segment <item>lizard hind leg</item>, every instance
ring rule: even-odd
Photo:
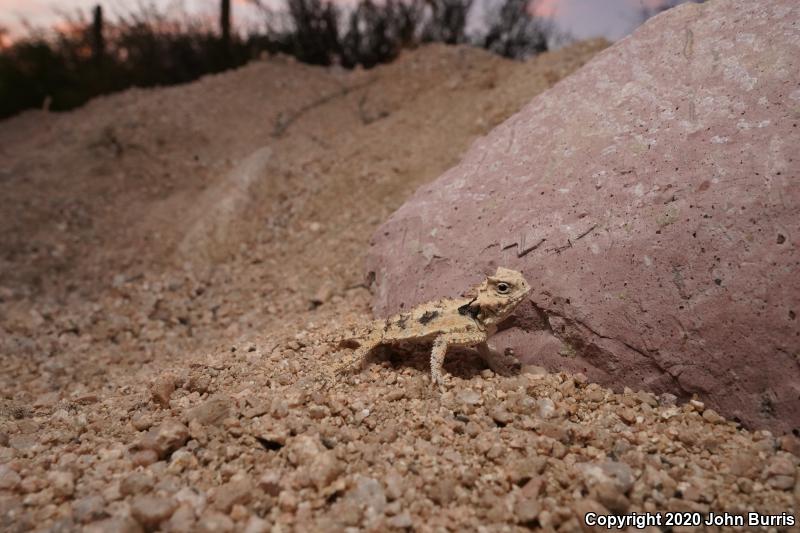
[[[517,359],[508,356],[498,351],[488,343],[484,342],[477,345],[478,351],[481,357],[493,372],[500,375],[507,376],[518,373],[521,365]]]
[[[361,370],[368,359],[373,350],[380,345],[382,340],[380,336],[376,335],[371,335],[361,340],[361,345],[355,351],[351,358],[344,363],[338,366],[335,370],[335,374],[338,376],[344,375],[352,370]]]

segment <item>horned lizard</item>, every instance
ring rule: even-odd
[[[337,369],[336,374],[340,375],[355,367],[360,369],[374,349],[382,345],[394,345],[432,343],[430,364],[432,380],[442,389],[444,382],[442,368],[448,347],[476,347],[481,357],[493,368],[500,364],[501,356],[488,344],[487,339],[497,331],[498,324],[508,317],[529,291],[530,287],[520,272],[500,267],[493,276],[489,276],[479,285],[473,288],[471,298],[445,299],[422,304],[407,312],[400,313],[385,319],[374,321],[365,335],[351,339],[359,343],[352,360]]]

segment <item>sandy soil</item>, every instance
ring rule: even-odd
[[[675,406],[673,397],[630,391],[615,395],[577,375],[551,374],[532,366],[513,376],[496,376],[469,353],[450,358],[445,368],[456,377],[444,395],[431,386],[425,353],[384,353],[364,372],[335,382],[324,379],[347,353],[335,341],[370,319],[362,264],[371,231],[415,189],[454,164],[470,142],[589,59],[604,43],[583,43],[524,63],[512,63],[473,49],[434,46],[407,54],[394,64],[363,72],[316,69],[275,57],[185,86],[114,95],[66,115],[31,113],[0,123],[0,527],[9,531],[194,531],[467,530],[506,531],[530,528],[565,531],[581,530],[584,514],[659,511],[797,513],[797,440],[738,429],[698,402]]]

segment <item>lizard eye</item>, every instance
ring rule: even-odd
[[[497,290],[500,294],[504,294],[508,293],[510,288],[508,284],[503,282],[497,284]]]

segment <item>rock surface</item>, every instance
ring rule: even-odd
[[[800,428],[799,300],[800,170],[800,89],[797,82],[800,69],[800,5],[790,0],[760,2],[736,1],[683,5],[657,17],[546,93],[473,145],[461,163],[433,183],[423,187],[376,232],[367,266],[377,285],[372,308],[380,316],[467,288],[499,265],[523,271],[533,288],[529,303],[521,309],[509,328],[494,337],[498,348],[512,347],[523,361],[585,374],[599,383],[673,393],[685,399],[695,394],[723,415],[749,425],[786,432]]]

